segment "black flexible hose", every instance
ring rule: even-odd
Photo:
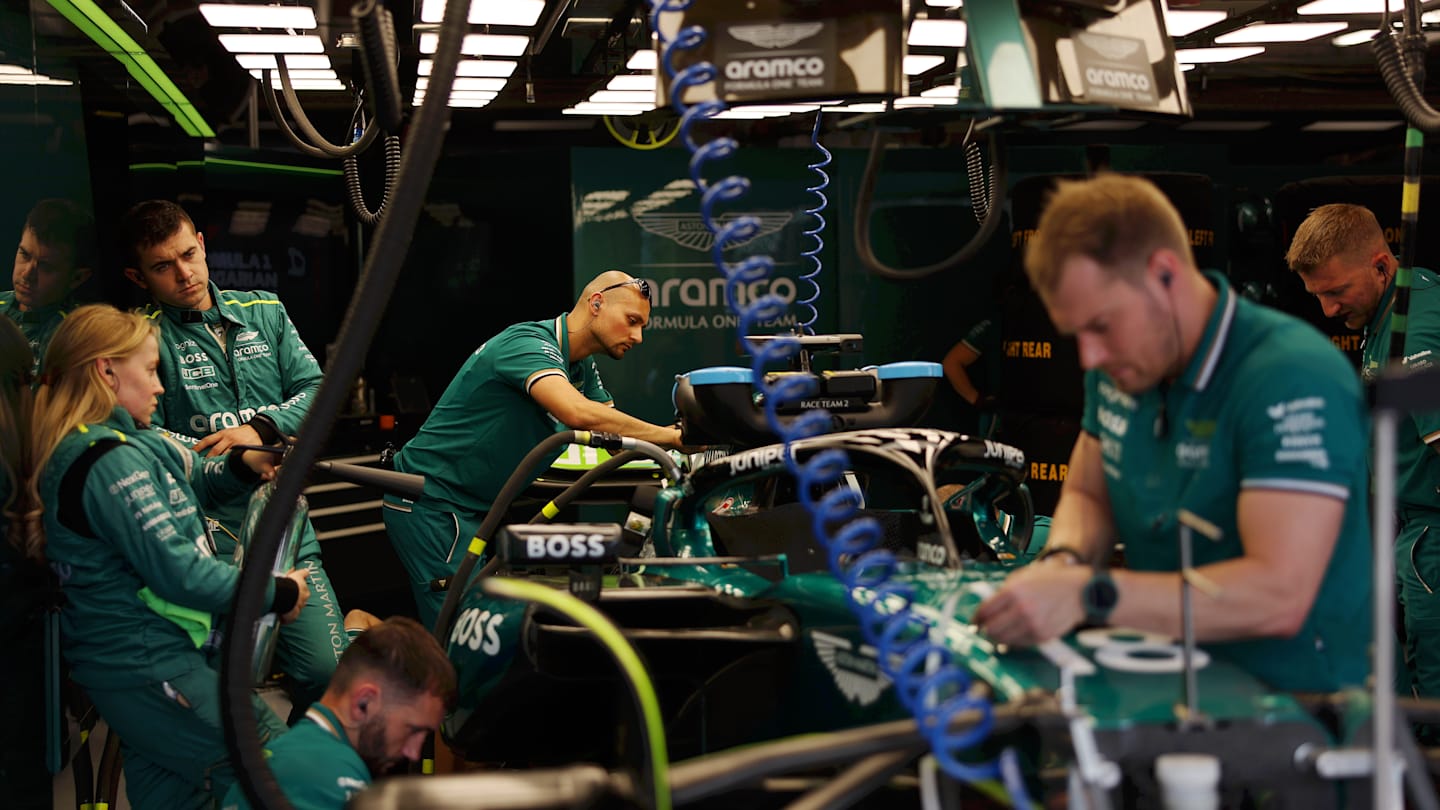
[[[307,142],[292,129],[279,108],[279,102],[275,100],[275,86],[270,76],[276,71],[265,71],[261,84],[261,97],[265,99],[265,107],[268,107],[275,124],[291,145],[309,156],[327,160],[339,157]],[[381,132],[373,120],[360,135],[360,139],[350,146],[357,147],[353,154],[358,154],[370,147],[376,137]],[[301,107],[298,98],[295,107]],[[323,140],[318,132],[314,136]],[[285,85],[285,79],[281,79],[281,84]],[[309,129],[314,132],[314,126]]]
[[[330,159],[331,155],[301,139],[293,130],[282,113],[276,99],[271,77],[274,71],[268,69],[262,72],[261,89],[260,94],[264,100],[278,128],[296,149],[307,156],[324,159]]]
[[[387,133],[398,133],[402,130],[404,105],[397,72],[395,33],[392,14],[376,0],[365,0],[352,6],[351,15],[357,22],[362,43],[361,60],[376,119]]]
[[[571,443],[605,448],[616,455],[631,448],[656,460],[672,481],[680,480],[680,472],[675,462],[664,450],[649,442],[599,432],[567,430],[552,434],[533,447],[516,467],[494,500],[475,536],[487,543],[493,538],[513,500],[532,483],[540,471],[542,460],[558,446]],[[443,646],[448,638],[451,621],[468,587],[471,573],[481,556],[468,548],[454,576],[448,580],[445,599],[431,631]],[[494,565],[487,564],[480,578],[494,572],[498,556],[491,554],[491,561]]]
[[[899,270],[887,266],[876,257],[872,250],[870,220],[875,185],[885,146],[889,139],[878,126],[874,131],[870,151],[855,203],[855,249],[862,263],[872,274],[885,279],[897,281],[909,281],[921,279],[942,271],[953,269],[972,259],[985,245],[998,228],[1005,190],[1006,168],[1001,145],[992,131],[987,132],[991,155],[990,198],[985,218],[976,234],[963,246],[950,256],[934,264],[911,269]]]
[[[558,446],[577,442],[576,431],[568,430],[551,434],[533,447],[513,470],[501,490],[493,500],[491,507],[474,536],[488,544],[504,517],[507,508],[517,495],[532,483],[545,457]],[[481,556],[470,543],[454,575],[449,578],[446,590],[446,596],[432,629],[433,635],[444,645],[449,634],[451,620],[454,616],[474,568]],[[498,560],[498,555],[492,552],[491,562]],[[487,565],[489,571],[495,570]]]
[[[641,453],[630,449],[609,458],[589,470],[569,485],[531,518],[530,523],[550,522],[546,511],[558,512],[566,507],[581,493],[588,489],[596,480],[629,462],[643,458]]]
[[[913,760],[928,750],[927,744],[913,747],[875,753],[855,763],[842,773],[787,805],[784,810],[842,810],[865,798]]]
[[[928,738],[922,735],[914,719],[903,719],[868,726],[831,732],[821,735],[806,735],[709,754],[673,765],[670,772],[673,802],[677,806],[699,801],[754,784],[773,775],[791,773],[848,762],[880,752],[929,747]],[[993,707],[994,726],[992,733],[1006,733],[1044,716],[1047,710],[1019,704],[1005,704]],[[982,713],[977,710],[965,710],[954,715],[950,729],[956,733],[983,721]],[[1063,722],[1057,708],[1052,716]]]
[[[374,212],[370,211],[364,199],[356,157],[352,155],[345,158],[343,164],[345,182],[351,207],[357,218],[366,226],[375,227],[383,215],[387,203],[390,197],[401,160],[400,139],[394,135],[387,135],[384,140],[385,160],[385,185],[381,200]]]
[[[1410,125],[1428,135],[1440,133],[1440,113],[1427,103],[1420,89],[1424,81],[1418,84],[1411,67],[1419,70],[1422,77],[1426,48],[1426,39],[1423,33],[1407,31],[1405,35],[1397,35],[1387,28],[1375,37],[1371,46],[1376,58],[1379,70],[1387,88]]]
[[[983,226],[989,211],[989,198],[992,193],[990,181],[985,169],[983,151],[977,142],[967,139],[963,147],[965,156],[968,182],[968,194],[977,223]]]
[[[290,113],[295,119],[295,123],[310,142],[312,146],[331,158],[342,158],[361,153],[370,147],[378,133],[380,128],[368,125],[360,139],[348,144],[332,144],[317,131],[304,112],[289,76],[289,71],[284,59],[277,59],[277,66],[281,81],[281,94]]]
[[[418,110],[390,210],[374,233],[372,246],[338,336],[337,348],[295,444],[281,469],[274,495],[261,514],[252,542],[251,559],[273,559],[289,521],[289,511],[302,494],[306,478],[349,395],[351,384],[365,357],[404,262],[442,145],[450,114],[448,102],[467,25],[468,3],[447,3],[430,82],[436,92]],[[262,754],[252,696],[250,667],[255,644],[254,628],[262,613],[269,566],[243,566],[222,651],[221,680],[224,736],[238,782],[251,805],[262,810],[293,810]]]

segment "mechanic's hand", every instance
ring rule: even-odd
[[[353,634],[367,630],[371,627],[383,623],[379,617],[362,609],[351,609],[344,615],[344,626],[346,631]]]
[[[996,592],[978,607],[973,618],[974,623],[995,642],[1021,646],[1040,644],[1059,637],[1080,624],[1085,616],[1080,593],[1094,572],[1089,566],[1069,565],[1029,564],[1010,575]]]
[[[301,611],[307,602],[310,594],[307,578],[309,571],[305,568],[299,568],[288,571],[285,576],[297,583],[299,593],[295,604],[290,611],[279,617],[282,624],[289,624],[298,618]]]
[[[236,427],[224,429],[208,435],[202,439],[196,444],[194,449],[207,457],[213,457],[227,452],[232,445],[265,445],[256,429],[247,424]]]
[[[279,465],[280,455],[275,453],[253,450],[242,450],[241,455],[241,461],[264,481],[271,481],[275,479]]]

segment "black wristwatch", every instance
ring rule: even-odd
[[[1081,598],[1087,622],[1094,625],[1105,625],[1118,601],[1118,590],[1108,569],[1104,568],[1096,568],[1092,576],[1082,589]]]

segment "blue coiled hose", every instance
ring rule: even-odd
[[[686,106],[685,91],[714,81],[716,66],[703,60],[677,71],[673,59],[679,51],[697,49],[709,36],[701,26],[685,26],[670,40],[659,25],[661,13],[686,11],[695,0],[651,0],[651,27],[660,40],[659,63],[669,83],[670,105],[681,114],[680,135],[690,155],[689,174],[701,198],[702,222],[713,235],[712,261],[725,277],[727,300],[752,354],[752,385],[761,392],[768,426],[786,445],[785,459],[812,520],[812,531],[825,547],[832,574],[843,584],[865,640],[877,649],[880,665],[929,742],[937,761],[950,777],[969,782],[1000,779],[1017,807],[1031,806],[1014,749],[1007,748],[998,759],[985,763],[962,762],[960,755],[984,740],[992,728],[992,705],[983,697],[972,694],[969,672],[957,663],[950,649],[932,639],[933,623],[910,610],[915,595],[911,585],[894,577],[900,561],[882,545],[883,531],[877,520],[860,515],[861,497],[843,483],[849,457],[841,450],[822,450],[803,465],[796,460],[791,446],[796,440],[828,432],[832,420],[826,410],[808,410],[785,425],[780,422],[778,406],[813,394],[818,386],[810,375],[783,375],[774,382],[766,381],[766,368],[790,358],[801,348],[798,339],[781,335],[759,344],[747,340],[760,324],[783,316],[786,302],[772,293],[740,305],[739,286],[768,278],[775,268],[772,257],[757,254],[734,264],[725,260],[724,250],[751,238],[760,230],[757,218],[741,215],[720,227],[714,206],[738,200],[750,190],[749,178],[732,175],[711,183],[702,174],[707,164],[733,156],[739,144],[727,136],[697,144],[692,128],[729,108],[719,98]],[[805,234],[815,238],[816,248],[803,254],[812,260],[812,270],[803,277],[814,287],[814,294],[800,302],[810,307],[811,317],[801,328],[810,329],[815,319],[823,217],[829,176],[823,170],[832,155],[818,141],[820,117],[818,112],[811,142],[825,155],[821,162],[809,165],[822,180],[809,189],[821,202],[808,211],[820,224]],[[960,733],[949,732],[952,717],[968,710],[979,710],[986,719]]]

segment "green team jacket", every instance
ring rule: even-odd
[[[1440,439],[1440,411],[1411,413],[1400,421],[1396,444],[1396,502],[1401,508],[1440,511],[1440,496],[1436,493],[1440,482],[1440,455],[1428,444]],[[1401,365],[1408,369],[1417,370],[1429,368],[1440,362],[1440,280],[1428,269],[1414,268]],[[1362,348],[1361,373],[1367,383],[1372,383],[1388,364],[1392,331],[1391,312],[1395,288],[1392,280],[1366,330]]]
[[[270,743],[264,751],[276,783],[295,810],[341,810],[352,796],[370,784],[371,776],[367,766],[345,737],[343,728],[332,711],[317,701],[307,711],[305,716],[286,733]],[[238,781],[230,788],[221,806],[222,810],[248,810],[250,806]]]
[[[140,592],[147,587],[164,602],[209,614],[229,611],[240,570],[214,557],[197,507],[199,499],[231,496],[254,487],[254,476],[240,477],[229,454],[206,460],[155,431],[138,427],[128,413],[118,406],[103,424],[79,426],[62,440],[41,472],[40,493],[45,509],[46,556],[66,598],[61,615],[63,650],[75,681],[87,687],[103,689],[125,688],[167,680],[206,665],[191,635],[141,600]],[[274,601],[274,583],[267,584],[266,605]]]
[[[271,292],[220,290],[212,282],[210,292],[214,306],[204,311],[153,304],[145,312],[160,325],[160,379],[165,388],[152,423],[184,437],[200,438],[223,429],[250,423],[266,442],[298,432],[323,378],[321,369],[293,325],[282,302]],[[232,534],[238,534],[246,506],[246,498],[242,497],[210,505],[206,515],[221,521]],[[217,323],[225,324],[226,346],[222,349],[210,328]],[[301,551],[302,557],[317,550],[309,547]]]
[[[323,376],[317,361],[299,336],[284,306],[272,292],[220,290],[212,283],[209,291],[215,306],[204,311],[152,304],[146,313],[162,328],[160,378],[166,389],[153,422],[173,431],[199,438],[225,428],[251,423],[268,440],[277,432],[295,435],[305,417]],[[225,323],[226,347],[222,350],[208,326],[215,323]]]
[[[33,360],[32,370],[37,376],[44,353],[53,334],[68,313],[78,305],[73,299],[68,298],[57,304],[44,308],[22,312],[15,300],[13,291],[0,292],[0,314],[8,317],[18,325],[29,342]]]

